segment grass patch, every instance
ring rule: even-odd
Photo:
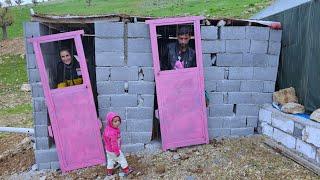
[[[32,111],[32,107],[30,103],[25,103],[27,104],[20,104],[13,107],[0,109],[0,114],[3,115],[17,114],[21,114],[28,113]]]
[[[9,56],[4,56],[0,57],[0,94],[3,94],[15,92],[19,91],[20,89],[21,84],[25,83],[28,81],[27,77],[26,66],[26,62],[24,58],[18,55],[7,55]]]
[[[265,7],[270,4],[273,0],[197,0],[120,0],[94,0],[91,6],[87,6],[84,0],[65,0],[63,1],[53,1],[42,3],[36,6],[29,5],[18,7],[12,7],[11,10],[15,21],[13,25],[8,28],[8,32],[9,38],[22,37],[23,33],[22,25],[24,21],[30,20],[30,8],[32,7],[36,13],[63,15],[69,14],[72,15],[92,15],[116,13],[121,13],[133,15],[148,16],[155,16],[159,17],[188,15],[201,15],[211,17],[245,18],[248,18]],[[2,36],[2,32],[0,32],[0,36]]]

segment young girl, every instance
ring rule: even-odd
[[[120,138],[120,131],[119,127],[121,123],[121,119],[120,116],[113,112],[109,112],[106,117],[106,120],[108,124],[104,131],[103,136],[107,157],[107,175],[110,176],[113,174],[113,170],[115,162],[119,163],[121,166],[122,170],[125,174],[126,175],[130,174],[133,170],[129,167],[125,157],[120,148],[121,148],[120,143],[121,145]]]

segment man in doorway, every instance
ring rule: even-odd
[[[161,63],[160,61],[161,70],[167,70],[180,69],[185,68],[196,67],[196,57],[195,50],[193,49],[189,46],[189,42],[191,38],[191,30],[188,26],[184,26],[180,28],[179,29],[177,35],[177,42],[174,42],[167,45],[165,50],[162,56],[161,57]]]

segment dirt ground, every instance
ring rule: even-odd
[[[0,56],[3,55],[8,55],[6,54],[14,55],[18,55],[25,54],[24,43],[24,42],[23,38],[17,38],[8,40],[0,41]]]
[[[129,179],[227,179],[320,179],[317,175],[291,160],[286,158],[264,144],[264,137],[257,135],[249,137],[245,138],[214,140],[209,142],[211,144],[178,149],[178,152],[163,152],[159,150],[151,153],[143,152],[136,154],[131,154],[127,156],[128,162],[136,171],[127,177]],[[61,173],[61,171],[34,171],[30,169],[34,163],[34,159],[31,140],[22,135],[8,135],[0,139],[1,147],[0,154],[0,179],[105,179],[105,169],[102,165],[73,171],[69,173]],[[111,179],[124,179],[118,175],[119,168]]]

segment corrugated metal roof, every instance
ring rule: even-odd
[[[296,7],[300,5],[312,1],[310,0],[276,0],[273,4],[256,14],[252,17],[249,19],[262,19],[269,16],[273,15],[286,10]]]

